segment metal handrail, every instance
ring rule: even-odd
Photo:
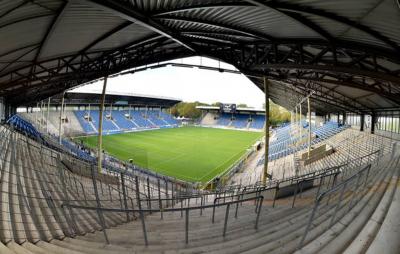
[[[226,202],[218,204],[215,203],[210,205],[204,205],[192,207],[188,207],[159,209],[141,209],[139,206],[139,209],[127,209],[113,208],[99,207],[76,205],[68,203],[63,203],[60,207],[69,209],[71,208],[89,210],[93,210],[99,212],[114,212],[135,213],[135,212],[139,213],[142,222],[144,239],[146,247],[148,244],[147,232],[145,226],[144,213],[163,212],[174,212],[185,211],[185,241],[187,245],[189,241],[188,235],[189,229],[189,211],[194,210],[203,210],[208,208],[212,208],[226,206],[226,211],[224,220],[223,237],[225,237],[227,229],[227,225],[229,214],[229,210],[231,205],[237,204],[249,201],[256,200],[256,214],[255,229],[258,230],[258,224],[262,205],[264,198],[261,194],[258,196],[249,198]],[[104,231],[106,242],[108,238],[106,233],[106,229],[104,227]],[[237,210],[236,215],[237,217]]]
[[[331,221],[331,225],[333,224],[335,217],[341,202],[343,198],[344,191],[350,182],[357,178],[357,182],[356,187],[358,187],[359,180],[364,173],[367,172],[364,186],[367,182],[371,167],[371,163],[354,174],[344,181],[340,183],[328,190],[318,195],[315,201],[315,203],[305,230],[298,246],[299,250],[304,244],[304,242],[309,231],[310,231],[311,225],[313,221],[319,206],[319,205],[324,198],[325,197],[340,190],[339,199],[337,204]],[[354,198],[354,193],[353,196]]]

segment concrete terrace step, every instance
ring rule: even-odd
[[[39,145],[14,132],[10,132],[4,139],[0,139],[0,146],[3,151],[0,155],[0,174],[1,204],[0,239],[4,244],[0,244],[0,253],[12,254],[83,253],[97,254],[154,253],[295,253],[300,240],[304,233],[314,205],[317,188],[309,189],[297,195],[295,207],[291,208],[293,197],[278,199],[274,209],[270,200],[264,200],[260,215],[258,229],[253,228],[256,218],[254,201],[245,202],[238,207],[238,217],[235,218],[236,205],[230,205],[226,236],[222,235],[226,210],[225,205],[215,209],[215,223],[211,222],[212,208],[204,209],[201,216],[199,210],[190,211],[188,237],[190,242],[185,244],[185,213],[175,212],[164,212],[162,221],[160,212],[145,215],[145,223],[148,235],[149,245],[145,246],[141,220],[128,221],[124,212],[103,212],[111,245],[105,243],[104,236],[97,212],[93,210],[75,209],[64,209],[60,206],[68,200],[75,205],[96,206],[92,179],[76,175],[59,164],[54,152]],[[337,222],[330,224],[335,203],[322,203],[306,239],[305,244],[297,253],[340,253],[344,251],[351,253],[395,253],[398,249],[396,238],[399,234],[397,219],[399,212],[399,177],[398,162],[384,155],[379,164],[373,166],[367,184],[368,188],[357,193],[357,200],[352,207],[347,206],[354,195],[351,190],[346,190],[342,203],[338,208]],[[316,163],[316,167],[321,169],[344,162],[349,158],[353,159],[372,152],[368,146],[355,150],[349,146],[336,156]],[[108,188],[106,183],[98,183],[100,199],[103,207],[120,208],[120,192]],[[190,200],[190,206],[200,206],[200,198]],[[367,135],[353,144],[358,145],[369,140]],[[214,198],[210,196],[205,204],[213,204]],[[135,193],[131,185],[128,194],[134,197]],[[158,207],[158,201],[151,202],[152,209]],[[347,178],[359,169],[353,169],[348,172]],[[261,195],[270,196],[275,192],[270,191]],[[84,189],[86,199],[84,199],[80,188]],[[389,244],[385,244],[384,239],[392,239]],[[140,186],[147,195],[146,186]],[[176,203],[174,207],[180,207],[181,203]],[[343,179],[338,176],[338,184]],[[82,187],[75,185],[77,180]],[[143,202],[142,207],[146,208],[147,204]]]

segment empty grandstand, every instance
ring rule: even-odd
[[[99,104],[98,97],[101,95],[94,93],[79,93],[69,92],[64,95],[64,99],[61,106],[62,96],[57,96],[45,103],[38,104],[35,112],[21,112],[20,115],[29,120],[40,129],[51,134],[58,136],[62,132],[61,136],[72,137],[90,135],[96,135],[99,131]],[[144,95],[128,94],[123,94],[115,92],[108,92],[106,99],[106,108],[102,118],[103,122],[102,130],[106,134],[114,134],[132,131],[163,128],[180,127],[180,121],[176,119],[168,113],[168,108],[181,101],[173,98],[167,98]],[[62,118],[60,127],[60,114]]]
[[[228,109],[230,110],[223,109],[223,105],[219,106],[197,106],[196,108],[203,111],[203,116],[200,123],[203,126],[208,126],[224,128],[228,128],[245,130],[260,131],[265,128],[265,110],[260,109],[248,108],[236,108],[236,104],[226,104],[234,107],[234,110]]]
[[[232,0],[186,1],[53,0],[43,1],[4,0],[0,2],[0,241],[0,253],[10,254],[155,253],[379,253],[397,254],[400,249],[400,48],[400,4],[398,0],[294,1]],[[265,110],[240,109],[234,104],[203,108],[204,114],[195,126],[174,128],[181,123],[167,112],[179,99],[106,93],[107,81],[113,77],[167,66],[171,66],[247,75],[265,94]],[[166,172],[157,172],[137,163],[138,158],[150,160],[158,157],[159,161],[150,161],[147,165],[168,163],[171,171],[186,163],[181,171],[207,176],[204,181],[191,181]],[[172,63],[167,61],[194,56],[209,57],[235,66],[233,70],[212,66]],[[270,127],[269,99],[291,111],[291,121],[280,126]],[[72,94],[67,89],[100,80],[103,86],[102,94]],[[108,152],[109,147],[138,157],[120,158]],[[90,148],[76,136],[90,136],[96,143]],[[144,153],[134,141],[149,147]]]

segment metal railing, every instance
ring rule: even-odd
[[[317,196],[311,214],[304,232],[299,243],[298,248],[303,247],[306,238],[312,227],[314,220],[318,217],[317,213],[320,212],[326,216],[330,221],[328,227],[329,228],[337,222],[338,222],[343,215],[348,212],[360,201],[367,186],[368,181],[370,177],[371,164],[364,167],[359,171],[344,181]],[[342,209],[347,205],[348,205],[347,209]]]
[[[214,200],[214,204],[191,207],[170,208],[162,209],[164,208],[156,209],[142,209],[139,204],[139,209],[122,209],[114,208],[98,207],[75,205],[68,203],[61,204],[64,209],[72,209],[70,208],[78,209],[91,210],[99,212],[134,213],[139,213],[142,226],[144,240],[146,247],[148,244],[148,235],[144,215],[146,213],[153,213],[158,212],[162,213],[171,212],[178,212],[185,213],[185,243],[188,244],[189,242],[189,217],[190,211],[197,210],[203,211],[205,209],[212,208],[213,210],[212,223],[214,223],[215,213],[215,207],[226,207],[222,236],[225,237],[227,232],[230,207],[233,205],[237,204],[235,212],[235,218],[237,218],[238,211],[237,213],[238,204],[254,200],[256,204],[255,212],[256,216],[254,228],[257,230],[262,206],[264,197],[261,195],[258,196],[221,203],[218,203]],[[103,227],[106,242],[109,243],[108,238],[105,227]]]

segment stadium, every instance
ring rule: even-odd
[[[117,0],[5,0],[0,2],[0,210],[0,254],[153,253],[399,253],[400,247],[400,73],[400,2],[396,0],[342,0],[338,1],[188,0],[131,1]],[[184,102],[175,95],[161,96],[107,90],[107,84],[115,78],[165,68],[202,70],[212,73],[243,75],[263,92],[264,108],[249,107],[227,101],[214,105],[195,105],[200,117],[177,117],[173,110]],[[289,113],[288,119],[278,124],[273,121],[272,105],[277,105]],[[189,57],[208,58],[218,62],[218,66],[178,62]],[[101,84],[102,92],[77,92],[72,89],[96,83]]]

